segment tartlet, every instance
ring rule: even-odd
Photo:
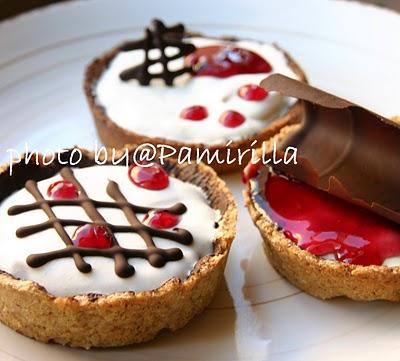
[[[182,327],[194,316],[204,310],[214,295],[222,278],[231,243],[235,235],[236,206],[231,194],[212,169],[202,164],[194,165],[180,165],[170,158],[163,168],[173,185],[180,184],[184,187],[197,190],[192,192],[203,193],[210,207],[207,211],[218,214],[218,219],[210,227],[207,222],[203,228],[215,227],[215,237],[210,245],[211,250],[196,261],[189,274],[182,278],[172,277],[156,287],[136,292],[130,291],[126,285],[123,291],[102,294],[92,292],[64,295],[54,295],[37,282],[16,275],[24,270],[29,274],[38,275],[47,282],[42,270],[43,265],[61,261],[57,256],[50,258],[42,254],[28,257],[26,262],[14,262],[16,273],[3,271],[0,275],[0,318],[2,322],[18,332],[43,342],[53,342],[74,347],[109,347],[120,346],[152,340],[162,329],[176,330]],[[58,161],[53,161],[49,166],[37,165],[31,162],[14,165],[12,179],[9,175],[9,166],[0,167],[1,204],[25,185],[28,180],[42,181],[58,174],[63,167]],[[104,258],[95,256],[87,258],[84,252],[82,259],[96,266],[87,273],[80,273],[75,268],[67,269],[61,279],[57,282],[51,279],[52,275],[47,273],[49,285],[58,292],[66,292],[61,284],[69,282],[69,273],[74,273],[78,279],[84,280],[100,270],[96,260]],[[83,177],[84,172],[96,171],[102,165],[95,165],[93,153],[81,149],[83,157],[77,168],[70,168],[77,173],[76,178]],[[184,261],[188,254],[174,250],[170,265],[181,256]],[[47,197],[59,191],[59,182],[55,182],[49,189]],[[8,214],[22,214],[22,206],[15,206]],[[146,265],[134,264],[140,277],[140,267],[147,267],[147,260],[142,260]],[[62,161],[68,161],[71,151],[61,155]],[[95,247],[82,243],[78,243],[80,251],[85,252],[84,247]],[[141,222],[152,228],[152,223],[145,223],[147,215]],[[85,233],[78,242],[86,242]],[[104,238],[95,238],[97,243],[108,239]],[[135,275],[123,275],[125,281]],[[194,212],[189,206],[182,211]],[[70,195],[70,187],[63,190]],[[193,199],[202,198],[196,193]],[[107,232],[111,229],[101,225]],[[115,237],[111,231],[107,236]],[[75,231],[73,240],[78,239]],[[168,218],[160,223],[167,221],[172,221]],[[169,234],[175,232],[174,227]],[[98,287],[103,287],[101,282]],[[159,268],[153,268],[158,272]]]
[[[244,173],[246,188],[244,192],[245,204],[264,241],[266,253],[271,263],[278,272],[298,288],[318,298],[325,299],[344,296],[354,300],[365,301],[379,300],[400,301],[400,236],[398,199],[395,185],[399,175],[395,170],[399,165],[400,128],[397,124],[352,103],[306,85],[278,76],[272,76],[264,81],[272,88],[303,100],[306,107],[306,116],[301,124],[283,128],[275,138],[270,140],[266,149],[272,151],[274,141],[280,144],[281,151],[287,147],[296,147],[298,152],[297,164],[274,164],[266,166],[249,164]]]
[[[251,84],[256,87],[265,74],[242,74],[221,78],[210,76],[192,76],[185,74],[181,83],[175,81],[172,87],[161,88],[169,95],[164,102],[159,92],[160,84],[140,87],[136,95],[129,96],[128,86],[137,88],[138,83],[136,79],[125,81],[117,79],[119,70],[124,70],[127,56],[121,49],[129,48],[129,43],[122,43],[91,62],[85,71],[84,90],[100,138],[104,144],[110,147],[120,147],[130,143],[140,144],[145,143],[166,145],[176,150],[178,155],[181,149],[203,150],[208,148],[211,154],[218,152],[222,161],[228,158],[228,148],[232,157],[236,157],[246,149],[257,148],[262,142],[278,132],[283,126],[298,122],[302,113],[302,105],[298,102],[275,98],[275,93],[260,102],[271,101],[261,111],[270,113],[262,115],[266,120],[253,119],[249,116],[249,126],[241,124],[226,131],[219,123],[218,116],[232,110],[241,113],[243,108],[245,113],[258,101],[245,101],[236,94],[240,85]],[[304,72],[296,61],[285,51],[276,45],[230,38],[214,38],[186,32],[181,34],[185,44],[198,44],[197,50],[213,47],[245,49],[245,51],[265,48],[266,53],[271,53],[271,68],[270,73],[277,71],[283,72],[302,81],[307,82]],[[218,105],[210,104],[209,116],[204,120],[199,122],[200,119],[185,120],[181,119],[183,110],[200,105],[209,106],[196,99],[217,91]],[[210,158],[209,164],[218,172],[227,172],[241,169],[250,158],[247,153],[242,162],[220,163]],[[185,86],[184,91],[177,94],[186,94],[194,93],[192,98],[183,101],[180,95],[170,97],[177,90]],[[141,103],[139,107],[146,108],[142,116],[135,114],[134,107]],[[219,90],[226,81],[231,81],[226,90]],[[152,100],[148,102],[150,92],[158,91]],[[200,84],[197,91],[190,88],[190,84]],[[250,111],[249,115],[259,112],[259,108]],[[208,96],[206,101],[211,102],[215,101]],[[166,123],[166,118],[171,118],[171,122]],[[203,122],[205,129],[199,127]],[[130,100],[124,101],[124,96]],[[192,153],[192,159],[197,158]],[[184,109],[183,104],[189,107]],[[225,145],[230,141],[229,147]],[[193,55],[189,54],[185,59]],[[280,105],[276,105],[279,99]]]

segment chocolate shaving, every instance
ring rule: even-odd
[[[46,200],[39,190],[36,181],[28,180],[25,186],[35,199],[34,203],[9,207],[8,215],[16,215],[38,209],[42,209],[48,217],[48,221],[38,224],[19,228],[16,232],[17,236],[22,238],[53,227],[67,247],[51,252],[30,255],[27,259],[27,265],[36,268],[56,259],[68,257],[72,257],[78,270],[84,273],[90,272],[92,268],[82,257],[89,256],[100,256],[114,259],[116,273],[119,277],[126,278],[132,276],[135,271],[134,267],[127,262],[128,258],[140,258],[147,259],[150,264],[155,267],[163,267],[167,262],[182,259],[183,254],[180,248],[163,249],[156,247],[152,237],[158,237],[174,241],[184,245],[192,244],[193,238],[188,231],[175,227],[174,232],[153,228],[142,223],[137,218],[136,213],[146,214],[150,211],[167,211],[174,214],[182,214],[186,212],[186,207],[180,202],[169,208],[159,209],[139,206],[129,203],[120,190],[118,184],[113,181],[109,181],[106,192],[116,202],[103,202],[90,199],[82,185],[78,182],[70,168],[64,168],[59,172],[64,179],[74,184],[79,191],[79,198],[75,200]],[[82,207],[91,220],[92,224],[104,226],[113,234],[113,246],[107,249],[87,248],[75,246],[64,228],[66,226],[81,226],[89,223],[84,221],[72,219],[58,219],[53,211],[52,206],[78,206]],[[141,236],[146,245],[146,249],[129,249],[120,247],[113,233],[136,233]],[[121,209],[130,224],[129,226],[111,224],[106,221],[96,208],[112,208]]]
[[[400,126],[392,121],[348,101],[327,93],[303,83],[278,74],[274,74],[263,80],[261,84],[266,89],[303,100],[305,107],[305,115],[300,129],[286,139],[280,147],[281,150],[289,146],[298,148],[297,165],[292,163],[286,164],[281,163],[272,166],[274,170],[304,182],[312,186],[370,210],[400,224],[400,193],[398,189],[400,182]]]
[[[142,64],[133,67],[125,70],[120,75],[120,79],[124,81],[128,81],[132,79],[137,79],[140,84],[145,86],[149,85],[152,79],[162,79],[167,86],[172,86],[175,78],[185,73],[192,73],[192,67],[184,67],[175,71],[169,70],[168,66],[169,62],[178,59],[191,53],[196,50],[195,45],[183,42],[183,38],[185,34],[185,29],[182,24],[178,24],[171,27],[166,27],[162,21],[156,19],[152,21],[152,27],[145,30],[145,38],[141,40],[126,43],[120,47],[120,51],[128,51],[142,49],[145,53],[145,58]],[[160,58],[152,59],[148,56],[151,49],[160,49]],[[162,71],[158,73],[151,73],[149,69],[156,64],[162,64]],[[166,55],[166,47],[175,47],[178,51],[175,55],[169,56]]]

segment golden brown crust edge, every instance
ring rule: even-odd
[[[35,282],[19,280],[6,273],[0,273],[0,320],[17,332],[43,342],[53,342],[66,345],[85,348],[122,346],[151,340],[163,329],[176,330],[184,326],[193,317],[203,311],[213,298],[222,278],[230,247],[234,237],[237,212],[235,202],[232,195],[223,182],[210,167],[200,164],[196,168],[197,174],[196,178],[211,201],[222,196],[226,198],[226,208],[222,215],[215,243],[215,251],[214,255],[204,257],[198,262],[191,275],[184,282],[173,278],[156,290],[136,293],[129,292],[115,293],[108,295],[84,295],[72,297],[54,297]],[[172,164],[176,176],[190,182],[191,172],[185,172],[183,166]],[[0,174],[8,171],[8,167],[0,167]],[[84,151],[86,155],[93,155],[89,151]]]
[[[209,149],[211,153],[218,150],[220,155],[220,159],[227,159],[228,153],[225,144],[219,145],[192,144],[169,140],[161,138],[149,137],[127,130],[119,126],[108,117],[103,108],[96,103],[95,95],[93,92],[93,88],[104,70],[118,53],[119,47],[117,46],[91,62],[86,68],[84,80],[84,90],[89,107],[92,113],[97,131],[101,140],[106,146],[120,148],[127,144],[138,144],[149,143],[154,145],[164,144],[172,147],[178,151],[184,147],[189,147],[193,149]],[[252,137],[243,140],[232,142],[229,147],[231,155],[235,155],[244,150],[258,147],[263,141],[268,139],[276,134],[285,126],[299,122],[303,113],[303,106],[301,102],[296,102],[289,110],[288,112],[264,128],[258,133]],[[214,160],[210,165],[219,173],[233,172],[242,169],[250,159],[250,154],[247,156],[243,157],[243,161],[240,165],[238,161],[231,164],[226,163],[220,164]],[[289,65],[302,82],[307,82],[306,75],[299,65],[287,52],[275,45],[273,45],[285,54]],[[255,145],[251,146],[255,139],[257,141]]]
[[[400,267],[347,265],[341,262],[322,259],[313,255],[299,247],[284,235],[269,218],[256,202],[255,204],[247,189],[243,192],[246,205],[253,221],[259,230],[264,242],[266,254],[274,268],[293,285],[315,297],[323,299],[329,299],[342,296],[359,301],[370,301],[377,300],[400,301]],[[293,127],[282,130],[279,137],[284,138]]]
[[[400,115],[396,115],[398,116],[394,116],[390,119],[393,121],[400,124]]]

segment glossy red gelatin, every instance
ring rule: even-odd
[[[241,48],[228,46],[208,46],[198,48],[191,54],[185,58],[185,64],[193,68],[194,75],[201,76],[211,76],[223,78],[235,75],[242,74],[269,73],[273,68],[267,61],[257,54],[249,50]]]
[[[208,112],[206,107],[198,105],[194,105],[183,109],[180,114],[180,117],[187,120],[198,121],[203,120],[208,117]]]
[[[151,227],[159,229],[166,229],[175,227],[180,221],[180,216],[178,215],[173,214],[166,211],[154,211],[156,212],[151,212],[145,216],[144,221],[144,223],[148,224]]]
[[[222,113],[219,119],[219,122],[226,127],[230,128],[234,128],[239,126],[245,122],[245,117],[240,113],[236,111],[232,110],[229,110]]]
[[[104,249],[112,247],[113,239],[111,232],[109,231],[107,227],[96,225],[90,224],[86,224],[81,226],[76,229],[72,238],[73,244],[78,247],[91,248]]]
[[[130,167],[128,173],[130,180],[136,185],[142,188],[150,190],[161,190],[166,188],[169,184],[169,177],[167,173],[161,165],[155,163],[150,165],[137,165],[135,164]]]
[[[55,200],[70,199],[77,199],[79,196],[79,192],[75,184],[72,183],[64,180],[63,180],[52,183],[48,188],[47,193],[48,197],[49,197]]]
[[[317,256],[333,254],[337,260],[350,264],[365,265],[380,265],[388,258],[400,255],[400,226],[395,223],[364,209],[340,199],[332,195],[302,183],[289,180],[281,176],[271,175],[265,185],[266,212],[277,225],[282,228],[286,236],[300,247]]]
[[[247,84],[240,87],[237,92],[238,96],[243,99],[249,101],[260,101],[264,100],[268,95],[268,92],[263,88],[262,87],[255,84]]]

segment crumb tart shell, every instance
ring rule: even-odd
[[[120,148],[128,144],[140,144],[149,143],[155,145],[160,144],[164,144],[175,149],[178,153],[180,149],[188,147],[192,149],[209,149],[211,153],[218,151],[221,159],[227,159],[229,150],[231,157],[237,157],[240,153],[247,149],[256,148],[260,146],[262,142],[277,134],[283,127],[300,122],[303,114],[304,108],[302,103],[298,101],[288,109],[286,113],[266,126],[253,136],[245,139],[232,142],[228,149],[225,144],[214,145],[185,143],[162,138],[163,137],[149,137],[123,128],[116,124],[106,113],[104,108],[97,103],[95,91],[95,87],[103,72],[118,53],[120,48],[123,44],[115,47],[92,61],[86,68],[84,79],[84,90],[88,104],[93,116],[97,132],[101,140],[106,146]],[[224,173],[233,172],[242,169],[250,159],[250,152],[243,158],[243,162],[234,162],[230,164],[225,162],[221,164],[214,160],[208,164],[212,167],[219,173]],[[287,60],[288,65],[298,77],[300,81],[307,82],[306,75],[298,63],[286,52],[274,43],[276,48],[283,52]],[[254,146],[250,145],[256,140],[257,141]],[[231,40],[238,40],[234,38],[228,38]]]
[[[253,221],[262,236],[265,250],[269,260],[275,269],[286,279],[301,290],[315,297],[322,299],[329,299],[342,296],[359,301],[370,301],[377,300],[400,301],[400,267],[373,266],[364,266],[348,264],[333,260],[327,260],[315,256],[299,247],[284,235],[270,219],[265,212],[253,199],[248,188],[243,192],[246,205]],[[283,128],[278,138],[283,139],[292,131],[294,127]]]
[[[158,288],[150,291],[113,293],[108,295],[88,294],[65,297],[57,297],[48,293],[45,288],[32,281],[18,279],[7,273],[0,271],[0,320],[9,327],[22,334],[46,343],[51,342],[81,348],[122,346],[151,340],[163,329],[174,331],[184,326],[196,315],[202,312],[212,299],[222,279],[229,251],[235,232],[237,210],[233,197],[230,192],[212,169],[202,164],[196,165],[180,165],[170,159],[165,166],[171,176],[196,185],[203,189],[212,207],[222,212],[214,245],[214,253],[199,260],[189,276],[185,280],[171,279]],[[46,167],[30,163],[14,165],[14,174],[18,180],[11,184],[8,180],[8,166],[0,167],[0,182],[2,199],[23,186],[28,175],[36,174],[36,180],[47,178],[56,173],[62,166],[54,161],[50,166]],[[82,149],[84,156],[81,166],[93,166],[93,153]]]

